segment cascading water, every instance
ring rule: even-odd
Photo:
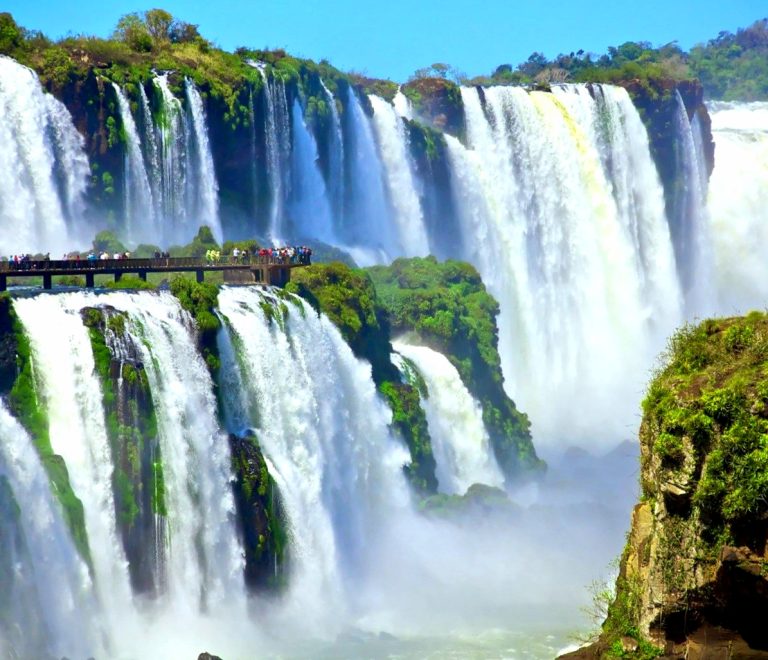
[[[331,114],[332,128],[329,150],[329,174],[328,189],[330,196],[332,210],[336,218],[342,217],[344,212],[345,187],[344,174],[344,166],[345,160],[343,132],[336,99],[321,79],[321,85],[326,95]]]
[[[643,136],[630,140],[626,135],[645,135],[625,91],[610,87],[594,97],[583,88],[568,86],[552,94],[500,87],[484,89],[484,108],[476,88],[462,88],[469,150],[452,137],[446,137],[453,178],[453,190],[468,252],[463,256],[477,265],[489,289],[500,302],[500,349],[508,390],[532,418],[538,441],[545,444],[561,440],[614,443],[629,433],[620,420],[631,419],[645,373],[663,338],[680,318],[680,291],[674,275],[673,255],[661,201],[661,189]],[[624,139],[612,141],[616,127],[624,126]],[[617,156],[629,147],[632,156]],[[621,170],[635,168],[632,178]],[[611,118],[606,127],[599,118]]]
[[[185,87],[191,119],[191,126],[194,136],[194,147],[195,163],[197,172],[194,195],[194,211],[191,215],[196,225],[207,225],[211,230],[216,240],[221,243],[223,238],[219,215],[218,200],[219,189],[215,173],[213,159],[210,146],[204,108],[201,96],[193,82],[188,77],[185,82]]]
[[[350,87],[347,92],[346,132],[347,164],[351,179],[348,195],[348,212],[345,217],[342,240],[347,246],[355,246],[349,249],[359,263],[365,265],[389,261],[393,255],[398,254],[397,235],[390,219],[390,209],[384,188],[383,170],[370,122],[364,112],[354,90]]]
[[[166,241],[179,235],[187,223],[186,192],[189,173],[186,155],[186,136],[187,132],[186,119],[180,101],[174,96],[169,87],[167,74],[154,76],[153,83],[160,92],[161,106],[160,110],[161,118],[155,127],[161,175],[161,190],[163,225],[163,233],[162,238]]]
[[[85,307],[109,306],[127,314],[125,329],[133,345],[140,348],[158,419],[168,517],[168,546],[164,548],[167,579],[157,602],[160,612],[150,607],[150,617],[172,627],[200,624],[201,610],[224,618],[245,616],[244,561],[235,530],[229,447],[225,436],[218,428],[213,387],[206,365],[197,350],[190,319],[170,294],[146,295],[119,293],[100,295],[84,292],[15,300],[15,308],[29,337],[33,352],[33,362],[50,422],[51,445],[66,461],[75,493],[83,502],[101,611],[110,634],[109,644],[120,653],[146,643],[137,632],[146,625],[131,593],[125,556],[120,543],[110,479],[114,469],[105,431],[101,391],[94,367],[89,335],[79,311]]]
[[[141,130],[143,153],[148,179],[152,193],[154,217],[159,219],[162,215],[164,202],[163,191],[163,172],[160,161],[160,152],[158,142],[148,98],[143,84],[138,85],[140,95],[139,114]],[[159,235],[163,235],[158,227]]]
[[[709,226],[706,216],[706,204],[708,175],[703,155],[700,127],[697,117],[690,123],[681,94],[676,90],[676,114],[675,118],[677,135],[675,157],[680,184],[674,195],[670,223],[675,248],[680,279],[685,295],[687,316],[691,316],[712,311],[712,259]]]
[[[336,627],[359,579],[374,567],[366,564],[378,527],[405,511],[408,497],[400,467],[407,459],[403,449],[391,439],[387,428],[388,414],[375,392],[369,365],[356,360],[334,326],[297,298],[287,303],[267,291],[243,287],[222,289],[219,296],[220,311],[228,323],[241,368],[247,370],[240,380],[255,409],[240,414],[249,418],[286,507],[291,540],[291,603],[306,625],[321,631],[327,626]],[[224,395],[233,402],[243,394],[231,390]],[[267,318],[263,307],[273,309]]]
[[[430,251],[423,212],[410,160],[410,154],[404,125],[400,117],[392,106],[378,96],[368,95],[369,99],[374,111],[373,123],[376,134],[388,190],[393,209],[399,237],[399,254],[410,256],[426,256]]]
[[[768,244],[768,103],[718,103],[709,104],[716,150],[715,167],[709,183],[708,212],[710,219],[720,313],[729,315],[765,308],[768,300],[768,267],[763,247]]]
[[[393,104],[395,111],[399,116],[409,120],[414,120],[414,114],[412,102],[404,95],[399,86],[393,100]]]
[[[270,212],[267,230],[273,243],[280,243],[286,234],[285,219],[285,204],[291,184],[287,178],[287,162],[290,152],[290,136],[288,110],[284,83],[279,80],[270,81],[263,63],[251,61],[248,63],[258,70],[262,78],[266,110],[266,124],[267,174],[271,191]]]
[[[316,238],[328,243],[335,243],[331,210],[324,180],[318,166],[318,157],[317,144],[313,135],[306,125],[299,100],[295,98],[292,110],[292,123],[293,147],[291,151],[292,159],[292,183],[289,210],[293,225],[291,235],[300,238]]]
[[[0,151],[0,253],[14,253],[44,251],[61,251],[69,247],[69,239],[80,233],[72,226],[82,221],[83,197],[89,173],[88,162],[83,150],[83,139],[74,127],[69,113],[61,103],[43,91],[33,71],[4,56],[0,56],[0,143],[3,147]]]
[[[130,108],[130,104],[123,91],[117,84],[113,83],[113,87],[117,96],[120,114],[126,139],[126,146],[124,172],[124,222],[123,231],[127,240],[136,243],[151,243],[159,233],[157,222],[153,192],[145,166],[141,140]],[[147,100],[145,94],[142,100]]]
[[[6,479],[21,514],[18,518],[23,534],[23,542],[15,557],[3,557],[2,561],[12,558],[14,565],[14,582],[3,585],[4,590],[12,591],[14,602],[18,609],[16,618],[4,611],[2,624],[0,628],[0,650],[5,658],[43,657],[48,655],[84,658],[93,653],[106,657],[107,653],[102,644],[93,586],[86,563],[79,557],[61,516],[60,508],[50,491],[49,481],[29,435],[9,413],[0,399],[0,480]],[[30,595],[37,602],[21,607]],[[4,648],[4,638],[9,641],[13,649]],[[25,585],[33,585],[33,590],[24,591]],[[36,630],[35,615],[41,617]],[[1,519],[0,528],[7,521]]]
[[[92,552],[94,572],[101,602],[111,630],[118,630],[117,623],[124,623],[124,613],[120,608],[130,601],[131,593],[126,560],[117,529],[116,511],[111,484],[113,469],[102,404],[102,391],[96,374],[90,338],[78,311],[94,298],[90,294],[73,293],[60,295],[47,295],[15,300],[14,308],[25,329],[33,352],[33,364],[38,381],[39,396],[47,412],[51,447],[65,460],[73,489],[84,505],[86,528]]]
[[[427,347],[395,342],[393,346],[395,351],[415,364],[427,387],[427,399],[421,398],[426,413],[435,461],[439,491],[450,494],[464,494],[472,484],[479,483],[502,488],[504,479],[492,451],[488,434],[483,422],[481,406],[471,396],[455,368],[444,355]]]

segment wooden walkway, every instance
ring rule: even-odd
[[[53,276],[84,276],[86,287],[93,288],[95,275],[112,275],[117,283],[124,274],[134,274],[146,282],[147,273],[195,272],[197,281],[204,282],[205,272],[224,271],[225,281],[238,282],[251,282],[283,287],[290,279],[290,269],[310,264],[285,259],[259,256],[246,258],[223,257],[214,261],[198,258],[104,259],[88,260],[46,260],[21,262],[17,264],[6,261],[0,262],[0,291],[6,291],[9,278],[42,277],[44,289],[51,289]]]

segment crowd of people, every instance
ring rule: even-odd
[[[262,261],[280,264],[296,264],[309,265],[311,261],[312,249],[305,246],[290,246],[279,248],[260,248],[255,255]],[[205,259],[208,264],[225,263],[240,263],[245,264],[250,263],[250,257],[254,256],[248,250],[235,247],[230,255],[221,256],[221,250],[210,249],[205,252]]]
[[[221,250],[215,249],[210,249],[205,252],[205,260],[207,264],[249,264],[253,256],[258,257],[258,261],[276,264],[296,264],[307,265],[311,264],[312,249],[306,246],[288,246],[284,247],[261,248],[253,254],[247,250],[236,247],[232,250],[231,255],[222,256]],[[37,270],[41,263],[50,263],[50,254],[38,255],[23,254],[7,257],[8,270]],[[112,253],[93,250],[86,255],[76,252],[65,254],[61,260],[79,262],[84,261],[91,262],[103,260],[122,260],[132,258],[129,251]],[[155,259],[169,258],[170,254],[165,251],[156,251],[153,255]]]

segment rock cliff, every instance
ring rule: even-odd
[[[572,657],[746,657],[768,657],[768,477],[768,316],[754,311],[746,317],[704,321],[699,326],[683,328],[671,341],[664,366],[652,382],[644,403],[640,432],[642,499],[633,511],[631,528],[621,561],[615,596],[597,643],[574,653]]]

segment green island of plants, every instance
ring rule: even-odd
[[[482,406],[483,418],[498,460],[506,477],[510,479],[529,472],[543,469],[543,464],[537,457],[532,444],[527,416],[518,411],[503,389],[496,320],[499,305],[487,291],[476,269],[468,263],[450,260],[440,263],[433,257],[395,260],[390,266],[378,266],[368,269],[380,300],[387,313],[393,333],[414,333],[422,343],[444,354],[457,369],[465,385]]]

